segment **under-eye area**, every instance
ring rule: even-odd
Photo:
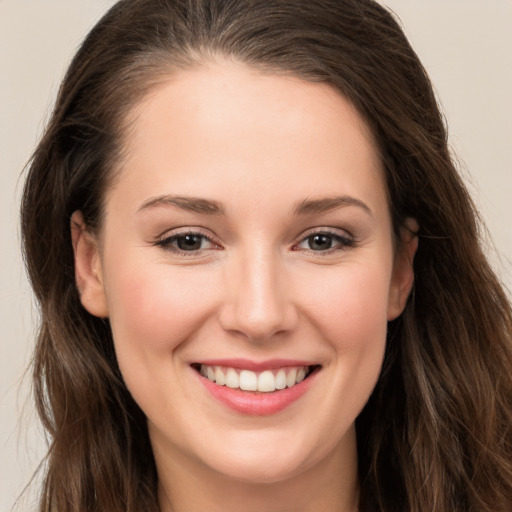
[[[321,369],[321,365],[299,366],[286,367],[258,372],[230,367],[195,363],[190,366],[202,376],[217,385],[245,391],[265,393],[269,393],[286,389],[291,388],[305,380]]]

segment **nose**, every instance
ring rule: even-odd
[[[252,342],[258,343],[270,340],[281,334],[291,332],[296,326],[298,319],[297,311],[292,299],[292,288],[279,256],[273,255],[269,253],[242,255],[226,271],[225,278],[227,282],[225,299],[220,312],[220,322],[224,330],[240,335]]]

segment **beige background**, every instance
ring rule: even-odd
[[[35,422],[26,378],[22,382],[23,372],[29,361],[34,327],[37,316],[25,278],[19,253],[18,206],[21,186],[20,173],[41,133],[62,74],[77,45],[96,20],[114,2],[107,0],[0,0],[0,294],[0,323],[2,330],[0,349],[0,511],[9,510],[38,463],[44,444]],[[408,35],[430,74],[443,104],[450,128],[452,145],[462,161],[469,188],[480,206],[498,250],[489,251],[497,270],[508,287],[512,288],[512,130],[512,0],[383,0],[401,17]],[[30,496],[20,504],[20,511],[35,509]]]

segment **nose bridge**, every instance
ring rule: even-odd
[[[286,283],[286,274],[283,267],[283,262],[279,255],[269,247],[253,248],[240,252],[230,267],[227,278],[230,282],[229,295],[226,299],[222,318],[224,328],[231,331],[237,331],[243,334],[252,341],[263,341],[278,333],[292,329],[296,320],[296,315]]]

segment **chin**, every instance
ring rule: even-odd
[[[231,480],[245,484],[266,485],[284,482],[296,476],[307,469],[308,465],[301,461],[294,460],[290,459],[284,460],[274,456],[272,459],[263,461],[261,459],[249,458],[242,458],[238,457],[235,461],[224,460],[222,465],[212,468],[218,473]]]
[[[243,432],[242,436],[235,434],[232,438],[230,443],[219,444],[217,449],[208,453],[203,452],[202,457],[204,463],[217,473],[238,482],[250,484],[272,484],[286,481],[306,471],[317,464],[325,456],[321,450],[312,451],[314,446],[296,432],[294,436],[290,432],[271,435],[268,430],[264,436],[254,433],[246,436],[247,432]],[[307,448],[311,444],[311,449]]]

